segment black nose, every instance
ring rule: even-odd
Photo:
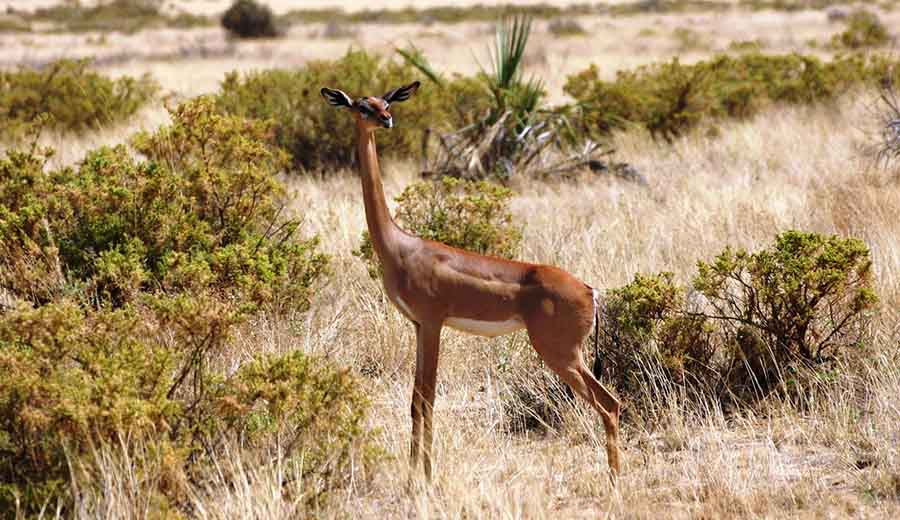
[[[392,117],[390,116],[381,116],[380,118],[383,126],[386,128],[392,128]]]

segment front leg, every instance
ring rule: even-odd
[[[416,367],[413,391],[411,401],[411,418],[412,422],[410,452],[410,480],[412,480],[412,474],[417,468],[421,441],[422,425],[422,373],[424,366],[422,359],[424,350],[423,345],[423,335],[422,328],[419,324],[414,322],[417,337],[416,356]]]
[[[433,432],[432,420],[436,389],[436,383],[442,322],[428,324],[421,324],[419,332],[419,351],[417,363],[423,363],[421,372],[422,378],[422,408],[424,428],[423,457],[423,463],[426,479],[430,482],[432,478],[432,464],[431,459]]]

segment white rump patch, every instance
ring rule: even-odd
[[[489,337],[494,337],[504,335],[521,329],[525,327],[524,323],[520,318],[516,317],[512,319],[503,321],[486,321],[458,318],[450,318],[446,319],[445,324],[450,327],[460,331],[475,335]]]

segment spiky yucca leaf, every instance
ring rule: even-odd
[[[403,58],[405,62],[418,70],[430,80],[439,86],[444,87],[444,78],[437,72],[436,72],[422,51],[409,41],[407,49],[396,48],[396,52]]]
[[[530,33],[532,20],[528,17],[522,16],[500,22],[495,30],[495,40],[491,52],[491,57],[493,69],[493,81],[496,88],[505,90],[510,88],[516,84],[521,76],[519,68],[522,62]]]

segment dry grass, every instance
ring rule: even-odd
[[[690,276],[697,261],[730,244],[753,248],[764,247],[780,229],[796,228],[863,237],[872,249],[885,313],[875,354],[847,394],[818,396],[812,411],[803,413],[776,403],[744,416],[724,418],[720,409],[691,406],[674,396],[625,429],[627,469],[617,492],[608,486],[599,420],[579,407],[567,415],[560,431],[532,436],[509,433],[502,399],[538,364],[522,336],[486,340],[445,332],[436,416],[438,466],[435,485],[411,497],[404,492],[409,388],[413,367],[412,330],[385,301],[359,261],[348,255],[364,226],[358,183],[351,175],[327,181],[293,181],[308,227],[327,236],[326,247],[338,257],[340,276],[334,279],[312,314],[313,331],[321,324],[325,332],[320,341],[302,342],[304,348],[332,356],[373,376],[367,379],[376,408],[371,419],[387,452],[397,457],[368,485],[347,493],[323,512],[338,517],[356,510],[369,519],[388,516],[538,518],[561,514],[565,517],[625,516],[656,517],[662,510],[673,516],[887,516],[898,511],[900,412],[892,397],[900,390],[900,360],[897,356],[900,298],[900,180],[897,175],[869,168],[872,160],[857,153],[867,135],[853,127],[865,114],[864,94],[847,97],[835,111],[820,108],[782,109],[746,123],[726,125],[716,140],[696,134],[669,147],[660,147],[643,135],[620,135],[617,144],[623,159],[634,164],[652,180],[648,189],[599,178],[575,184],[521,184],[513,207],[525,224],[525,259],[561,265],[599,288],[623,285],[637,271],[671,270],[683,278]],[[413,177],[411,165],[391,164],[388,192],[395,194]],[[515,353],[511,370],[499,370],[502,354]]]
[[[231,458],[189,497],[197,515],[204,518],[282,518],[310,514],[323,517],[506,518],[685,517],[894,517],[900,513],[900,356],[900,253],[900,176],[871,168],[871,159],[858,154],[867,134],[854,128],[866,112],[865,93],[847,96],[837,108],[784,108],[748,122],[725,125],[715,140],[696,133],[665,148],[637,133],[617,137],[621,157],[639,167],[651,180],[648,189],[603,178],[556,184],[522,182],[513,208],[525,225],[525,259],[561,265],[595,286],[607,288],[623,284],[637,271],[671,270],[684,279],[692,274],[695,262],[730,244],[753,248],[765,246],[780,229],[795,228],[860,237],[871,247],[884,308],[872,354],[830,393],[815,395],[805,412],[776,401],[728,418],[717,407],[692,404],[673,392],[651,409],[638,411],[623,432],[626,470],[617,490],[609,485],[600,421],[581,405],[563,407],[563,423],[556,429],[525,434],[511,432],[505,399],[528,380],[539,363],[522,335],[486,340],[445,331],[436,412],[436,472],[434,485],[407,493],[408,402],[414,361],[412,328],[390,307],[360,261],[350,254],[365,226],[357,178],[351,172],[328,180],[291,179],[297,213],[305,215],[307,229],[322,234],[325,248],[336,257],[336,274],[319,296],[313,310],[298,323],[261,322],[238,341],[233,356],[235,364],[255,350],[275,351],[296,348],[330,357],[362,373],[374,406],[368,421],[389,458],[376,474],[366,476],[315,511],[306,510],[281,487],[291,467]],[[111,476],[103,492],[83,501],[85,516],[95,516],[91,504],[133,508],[147,500],[129,487],[128,466],[106,452],[99,454],[109,459]],[[389,196],[415,178],[413,165],[387,164]]]
[[[493,34],[489,24],[471,22],[444,26],[420,24],[381,25],[376,22],[359,24],[339,38],[323,38],[327,24],[293,25],[283,39],[231,42],[218,26],[185,30],[155,29],[131,34],[0,34],[0,68],[23,64],[43,64],[62,57],[94,57],[103,68],[113,74],[152,72],[165,88],[182,95],[195,95],[215,90],[226,71],[299,66],[312,59],[334,58],[353,46],[388,55],[412,40],[429,58],[437,70],[469,74],[479,71],[478,63],[489,64],[486,51]],[[678,56],[685,62],[693,62],[714,52],[726,50],[733,41],[760,40],[770,53],[802,52],[825,55],[831,52],[821,46],[843,27],[829,22],[825,11],[805,10],[793,12],[776,11],[654,14],[638,16],[586,16],[577,18],[587,34],[559,39],[548,31],[549,20],[537,21],[526,63],[529,71],[545,79],[552,103],[563,101],[562,87],[565,77],[596,63],[605,79],[613,77],[616,71]],[[900,27],[900,9],[878,14],[887,27]],[[702,37],[702,45],[686,45],[678,30],[689,29]],[[203,2],[187,2],[183,7],[207,5]]]
[[[506,401],[515,389],[532,383],[538,360],[522,334],[487,340],[444,331],[435,420],[435,482],[406,492],[409,400],[415,359],[413,328],[391,307],[360,261],[351,255],[365,226],[359,182],[352,171],[326,179],[288,178],[307,231],[321,234],[324,249],[334,257],[334,275],[316,298],[312,310],[296,321],[260,321],[237,338],[228,363],[237,364],[255,352],[297,349],[326,356],[360,373],[374,406],[368,421],[388,459],[381,468],[310,511],[298,499],[303,489],[278,453],[256,459],[224,457],[185,499],[196,516],[204,518],[287,518],[300,516],[386,518],[804,517],[897,517],[900,513],[900,310],[900,172],[877,169],[861,151],[873,142],[872,118],[866,105],[874,93],[850,93],[835,107],[778,108],[747,122],[721,124],[717,138],[698,132],[665,147],[639,132],[615,136],[618,159],[634,164],[649,180],[647,188],[603,177],[583,178],[577,184],[523,181],[515,187],[514,212],[525,226],[523,259],[560,265],[599,289],[621,286],[637,272],[673,271],[682,281],[692,275],[697,259],[708,258],[728,244],[754,249],[768,245],[778,231],[793,228],[860,237],[871,247],[883,310],[870,354],[829,392],[816,394],[804,411],[776,401],[728,418],[715,406],[690,404],[675,392],[662,397],[653,409],[637,411],[623,429],[625,472],[616,490],[608,482],[600,420],[580,404],[563,406],[561,426],[547,431],[513,433]],[[734,40],[765,39],[768,51],[804,50],[808,38],[823,38],[835,30],[821,10],[792,13],[675,15],[583,20],[588,36],[556,40],[540,33],[530,64],[547,79],[554,99],[561,99],[561,78],[596,61],[608,75],[619,68],[666,58],[678,52],[671,28],[684,26],[703,34],[712,47],[686,56],[693,60]],[[479,25],[428,28],[430,36],[417,37],[423,27],[363,25],[352,41],[308,38],[322,27],[295,27],[284,41],[239,44],[229,57],[158,60],[152,57],[109,66],[114,73],[152,72],[168,89],[185,96],[214,89],[226,69],[292,65],[344,52],[349,42],[385,53],[413,38],[440,69],[473,72],[472,49],[479,57],[489,37]],[[110,447],[95,454],[106,470],[101,480],[76,480],[77,517],[148,516],[154,504],[141,485],[154,474],[135,475],[121,447]],[[82,137],[45,136],[61,153],[60,162],[72,162],[96,144],[117,142],[138,127],[154,126],[166,120],[162,107],[152,107],[127,128],[111,128]],[[60,34],[27,50],[28,35],[14,41],[26,50],[10,48],[8,34],[0,44],[12,61],[59,53],[103,54],[103,46],[86,50]],[[141,34],[115,41],[111,53],[137,47],[164,50],[170,37],[219,41],[213,28],[182,32]],[[389,198],[417,176],[413,163],[385,163]],[[900,26],[900,11],[884,15],[887,26]],[[147,467],[164,472],[164,460]],[[637,36],[645,28],[655,28],[654,35]]]

